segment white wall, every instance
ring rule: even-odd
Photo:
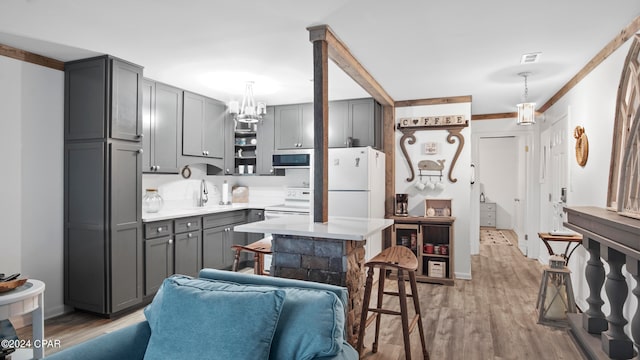
[[[516,138],[512,136],[505,137],[480,137],[479,142],[479,159],[476,167],[478,182],[481,193],[483,193],[487,202],[491,202],[496,203],[496,228],[501,229],[513,229],[515,220],[514,217],[514,198],[517,198],[517,188],[516,179],[518,179],[518,167],[513,165],[518,163],[517,150],[518,143]]]
[[[617,90],[625,58],[631,44],[631,39],[611,55],[566,95],[555,104],[545,113],[546,121],[541,124],[543,130],[564,116],[568,116],[568,136],[570,140],[569,163],[569,177],[568,206],[581,206],[585,205],[601,207],[605,207],[607,192]],[[588,254],[581,246],[572,256],[569,266],[572,271],[572,278],[577,304],[582,310],[587,309],[586,299],[589,292],[584,275]],[[571,133],[577,124],[584,127],[589,140],[589,157],[584,168],[577,165],[573,151],[575,142]],[[635,285],[627,273],[627,281],[630,287],[628,300],[625,306],[625,317],[630,321],[635,312],[636,302],[630,291]],[[608,315],[608,303],[602,308]],[[608,302],[603,288],[602,299]]]
[[[409,193],[409,215],[414,216],[425,216],[424,201],[427,198],[452,199],[452,216],[457,217],[454,224],[455,248],[455,274],[457,278],[466,279],[471,279],[470,246],[470,239],[473,235],[472,231],[477,231],[477,223],[472,229],[473,217],[471,209],[471,187],[470,183],[471,175],[471,130],[468,126],[461,133],[466,141],[455,166],[452,177],[457,178],[457,182],[453,183],[448,180],[448,174],[458,143],[450,144],[446,140],[449,133],[445,130],[427,130],[415,132],[416,143],[412,145],[406,145],[417,179],[418,179],[417,163],[421,160],[445,160],[445,167],[443,174],[444,190],[419,190],[414,186],[415,180],[411,182],[405,181],[410,175],[410,169],[400,147],[401,132],[396,129],[395,193]],[[467,120],[471,118],[471,103],[439,105],[406,107],[396,108],[395,118],[448,115],[464,115]],[[438,142],[439,153],[435,155],[424,155],[422,148],[426,142]]]
[[[6,173],[0,179],[0,194],[3,205],[0,209],[0,225],[5,231],[0,241],[0,273],[20,272],[27,277],[45,281],[45,316],[49,317],[64,313],[63,297],[63,106],[64,72],[0,56],[0,97],[3,101],[0,107],[0,153]]]

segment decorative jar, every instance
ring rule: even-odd
[[[144,212],[151,213],[155,213],[161,210],[163,203],[163,199],[157,191],[157,189],[146,189],[142,204]]]

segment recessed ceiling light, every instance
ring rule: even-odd
[[[538,62],[540,58],[541,54],[541,52],[535,52],[537,53],[533,53],[523,54],[521,58],[520,64],[529,64]]]

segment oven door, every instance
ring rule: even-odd
[[[292,215],[306,215],[310,214],[308,212],[294,211],[289,211],[269,210],[265,210],[264,214],[265,216],[265,220],[267,220],[279,218]]]

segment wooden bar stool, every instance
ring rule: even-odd
[[[269,275],[269,272],[264,270],[264,255],[268,255],[272,254],[271,247],[271,237],[267,237],[247,245],[232,245],[231,247],[235,252],[234,263],[233,261],[232,271],[237,271],[238,269],[240,254],[243,251],[250,252],[254,254],[254,274],[261,275]]]
[[[415,272],[418,267],[418,261],[415,255],[409,248],[402,246],[393,246],[384,250],[365,264],[368,269],[363,302],[357,347],[358,354],[362,353],[365,332],[365,328],[375,319],[376,320],[375,337],[372,349],[373,354],[377,352],[380,326],[380,314],[397,315],[401,316],[405,353],[406,360],[411,359],[410,334],[417,323],[419,331],[423,355],[423,359],[429,359],[429,354],[426,348],[423,325],[419,303]],[[398,292],[392,292],[384,291],[385,278],[387,268],[397,269]],[[400,312],[382,308],[383,295],[399,296]],[[372,289],[374,272],[374,268],[379,268],[379,277],[376,309],[369,306]],[[408,318],[407,297],[413,298],[415,315],[409,324]],[[412,294],[407,294],[405,288],[405,273],[408,274]],[[374,312],[372,316],[368,319],[368,312]]]

